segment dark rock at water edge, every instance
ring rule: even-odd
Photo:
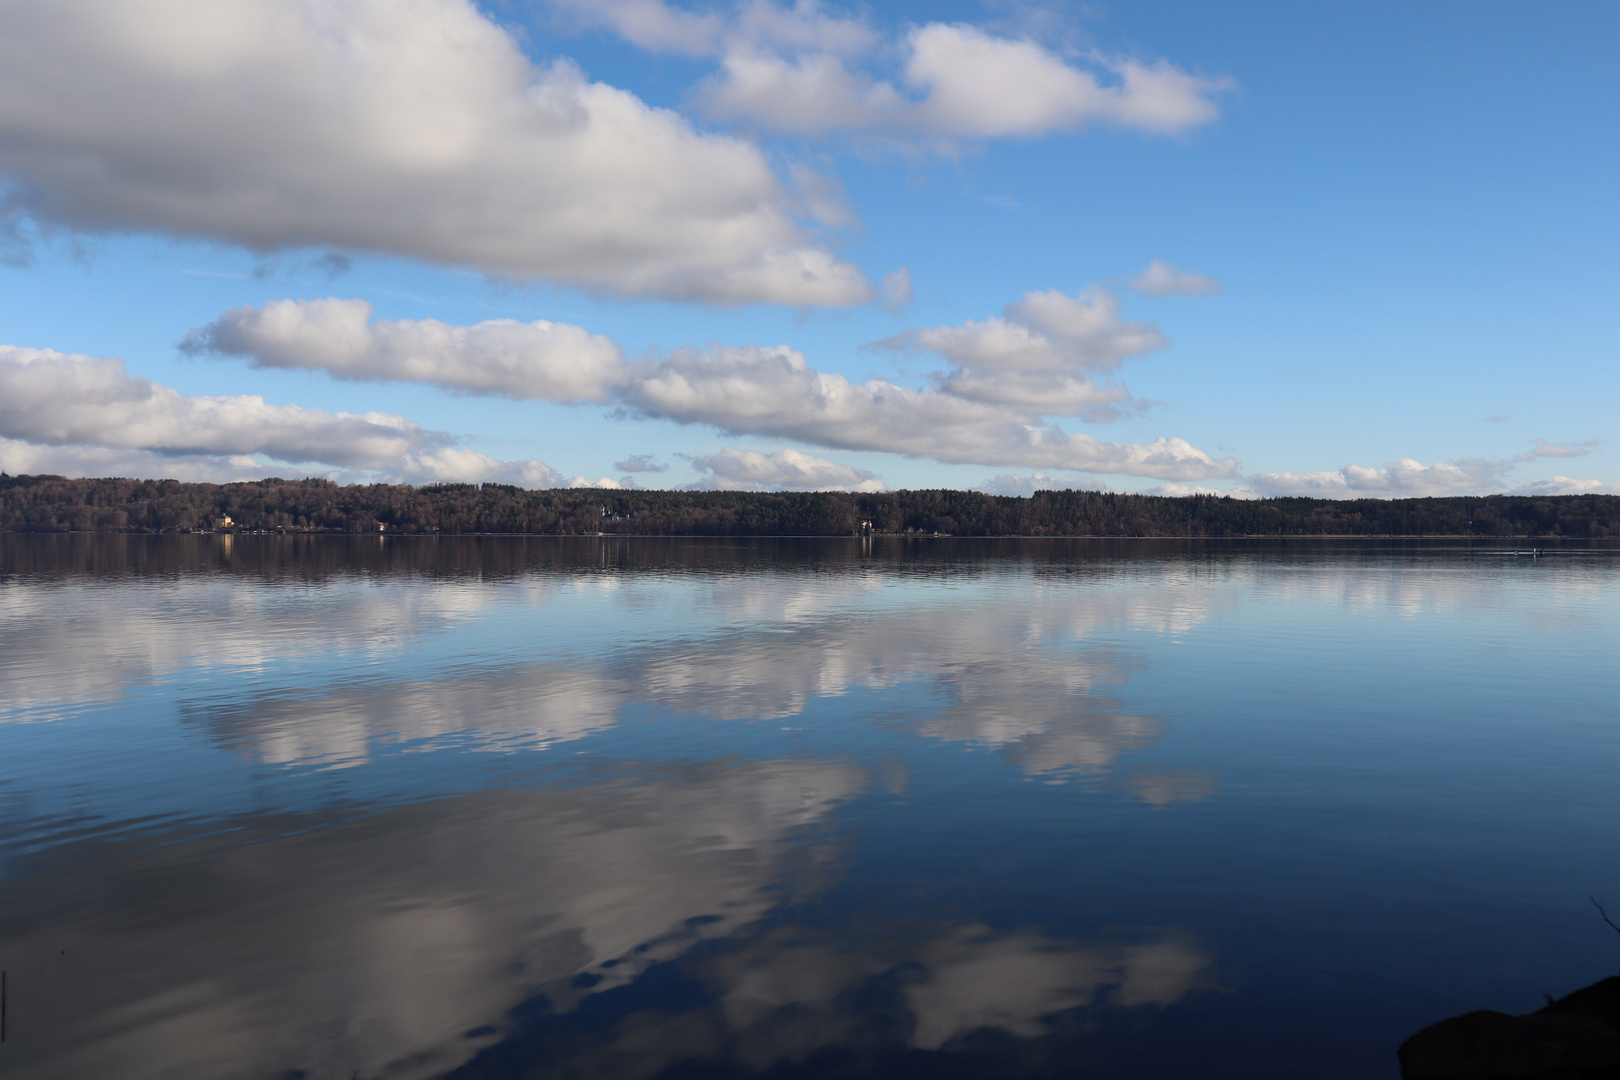
[[[1398,1050],[1403,1080],[1592,1080],[1620,1078],[1620,976],[1605,979],[1561,998],[1534,1013],[1517,1016],[1486,1010],[1472,1012],[1439,1022],[1410,1037]]]

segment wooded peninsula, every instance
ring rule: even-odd
[[[1077,490],[1039,491],[1027,498],[957,490],[905,490],[877,493],[710,492],[655,490],[554,489],[530,490],[503,484],[339,485],[324,479],[268,480],[221,484],[135,479],[75,479],[49,475],[11,476],[0,473],[0,531],[160,533],[211,531],[298,533],[793,536],[877,535],[1191,537],[1346,536],[1620,537],[1620,495],[1494,496],[1339,500],[1295,497],[1251,500],[1214,496],[1167,497]]]

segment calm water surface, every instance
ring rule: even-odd
[[[1535,560],[1460,542],[703,541],[516,538],[8,537],[0,537],[0,958],[8,994],[0,1073],[15,1078],[803,1077],[1394,1077],[1400,1039],[1437,1018],[1476,1007],[1518,1012],[1620,969],[1620,938],[1597,918],[1589,894],[1620,902],[1620,548],[1564,545]]]

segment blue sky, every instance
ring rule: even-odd
[[[0,180],[9,239],[0,276],[0,462],[5,471],[223,479],[271,476],[780,488],[979,487],[1012,494],[1052,486],[1338,496],[1620,490],[1613,426],[1620,313],[1618,8],[1611,5],[958,4],[808,5],[347,0],[21,0],[0,11]]]

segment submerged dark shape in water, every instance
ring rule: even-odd
[[[1612,976],[1554,1001],[1534,1013],[1517,1016],[1481,1009],[1442,1021],[1411,1036],[1398,1050],[1404,1080],[1595,1080],[1620,1076],[1620,976]]]

